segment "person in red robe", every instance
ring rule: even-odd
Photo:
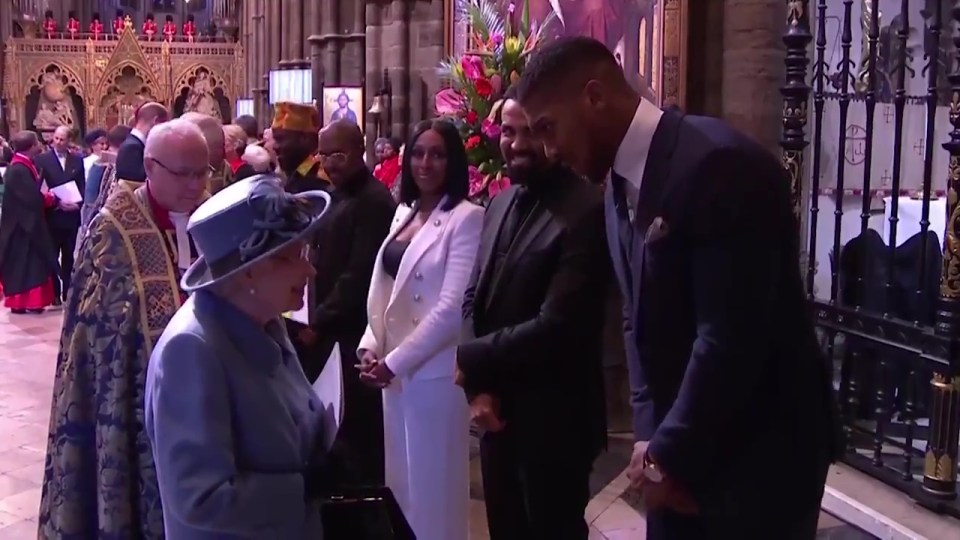
[[[152,41],[152,39],[157,32],[158,28],[152,13],[147,13],[146,19],[142,25],[142,31],[148,41]]]
[[[173,15],[167,15],[165,23],[162,29],[162,33],[166,41],[172,42],[177,32],[177,27],[173,19]]]
[[[80,29],[80,23],[76,16],[76,13],[73,11],[69,11],[68,16],[67,31],[72,39],[76,39],[79,33]]]
[[[196,28],[193,15],[188,15],[186,22],[184,22],[183,27],[183,34],[186,38],[188,42],[194,42],[195,37],[196,33]]]
[[[124,26],[124,12],[121,10],[117,10],[115,18],[112,25],[115,35],[118,36],[123,32]]]
[[[45,19],[43,23],[42,28],[47,37],[51,39],[55,37],[57,32],[58,26],[53,14],[53,11],[47,10],[45,13]]]
[[[72,205],[61,204],[52,193],[42,191],[39,173],[32,159],[41,152],[42,146],[35,132],[23,131],[12,137],[11,143],[15,154],[3,176],[4,194],[0,216],[0,280],[5,293],[4,304],[13,314],[39,313],[54,302],[53,276],[59,271],[54,255],[53,242],[46,224],[45,210],[57,206],[67,208]]]
[[[92,14],[92,20],[89,26],[89,30],[92,35],[94,40],[99,40],[104,31],[104,27],[99,15],[100,14],[96,12]]]
[[[389,189],[392,189],[394,183],[400,174],[401,170],[401,161],[398,151],[402,143],[398,140],[393,138],[385,138],[376,142],[376,149],[377,159],[381,161],[374,168],[373,175],[383,184]]]

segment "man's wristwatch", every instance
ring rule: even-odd
[[[643,457],[643,476],[649,481],[655,483],[661,483],[664,479],[664,472],[650,459],[649,453],[645,453]]]

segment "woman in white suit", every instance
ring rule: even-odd
[[[465,395],[455,383],[455,353],[460,328],[462,298],[476,258],[483,217],[482,209],[466,200],[469,188],[466,153],[456,128],[448,121],[423,121],[415,127],[402,164],[400,203],[391,230],[377,255],[368,300],[368,326],[357,351],[363,381],[383,388],[386,483],[394,493],[418,540],[466,540],[468,534],[469,414]]]

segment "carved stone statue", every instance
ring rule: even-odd
[[[212,116],[215,118],[222,120],[219,104],[213,92],[212,82],[208,72],[200,70],[197,74],[194,82],[187,96],[184,112],[197,112]]]
[[[77,122],[76,111],[72,100],[63,83],[62,76],[59,72],[47,72],[41,77],[40,92],[37,112],[33,122],[34,127],[42,132],[52,130],[61,125],[74,126]]]

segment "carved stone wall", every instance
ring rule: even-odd
[[[779,153],[779,145],[783,100],[779,90],[784,82],[783,45],[781,39],[784,29],[786,14],[786,2],[782,0],[727,0],[722,25],[723,31],[722,116],[736,127],[749,134],[771,151]]]

